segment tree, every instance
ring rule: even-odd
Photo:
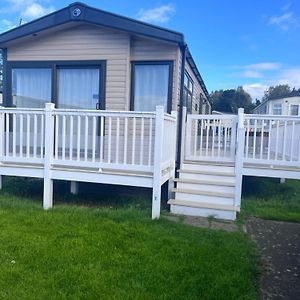
[[[252,103],[252,99],[250,95],[245,91],[244,91],[243,87],[238,87],[237,89],[221,90],[212,92],[210,96],[212,102],[212,106],[213,110],[216,110],[222,112],[233,113],[237,113],[238,109],[240,107],[244,108],[246,113],[249,113],[253,109],[255,105]]]
[[[280,85],[268,87],[270,88],[267,91],[266,90],[262,99],[262,102],[272,99],[287,97],[289,97],[291,93],[291,89],[289,85],[287,84],[280,84]]]

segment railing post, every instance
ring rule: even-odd
[[[185,134],[186,136],[185,142],[186,142],[184,149],[185,148],[184,152],[185,156],[186,159],[190,158],[191,154],[191,142],[192,128],[191,124],[193,119],[190,117],[193,115],[189,114],[188,114],[187,118]]]
[[[50,209],[53,205],[53,180],[51,174],[51,167],[53,158],[54,136],[54,121],[53,112],[55,105],[52,103],[46,103],[45,110],[45,132],[44,137],[45,135],[45,141],[44,146],[45,144],[44,165],[44,182],[43,201],[43,205],[44,209]]]
[[[4,107],[0,106],[0,158],[3,157],[4,151],[3,152],[4,148],[4,113],[2,109]],[[3,177],[0,173],[0,189],[2,189],[2,181]],[[1,161],[0,163],[1,165]]]
[[[239,108],[238,111],[237,135],[236,143],[235,164],[236,185],[235,188],[235,198],[234,205],[238,207],[240,206],[241,202],[242,184],[243,174],[243,166],[245,137],[244,118],[244,108]]]
[[[181,134],[181,156],[180,168],[182,168],[182,162],[184,161],[185,157],[186,138],[186,119],[187,109],[188,108],[184,107],[182,109],[182,130],[180,134]]]
[[[162,153],[163,147],[164,113],[164,106],[157,106],[155,116],[155,132],[154,155],[153,178],[152,206],[152,219],[158,219],[160,215],[161,197],[161,169]]]

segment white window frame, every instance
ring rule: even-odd
[[[298,104],[290,104],[289,107],[289,115],[294,116],[299,116],[300,114],[300,105]],[[297,106],[298,108],[298,114],[294,115],[292,115],[292,106]]]
[[[272,105],[272,111],[273,115],[282,115],[282,104],[280,103],[276,103]],[[280,110],[280,113],[275,113],[275,110]],[[276,107],[277,105],[277,109]]]

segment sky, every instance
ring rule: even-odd
[[[81,0],[88,5],[178,31],[183,33],[209,92],[216,90],[235,88],[241,85],[251,95],[253,99],[262,97],[265,91],[269,86],[286,83],[293,87],[300,88],[300,0],[178,0],[153,0],[149,1],[141,0],[137,1],[121,0]],[[0,33],[19,25],[21,18],[24,23],[68,5],[75,1],[55,0],[0,0]]]

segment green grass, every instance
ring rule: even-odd
[[[286,183],[280,184],[279,179],[247,177],[243,184],[243,195],[241,209],[241,217],[253,216],[266,219],[295,222],[300,222],[300,180],[287,180]]]
[[[258,274],[255,248],[243,232],[232,233],[196,228],[162,219],[158,221],[151,221],[149,199],[145,199],[147,206],[136,208],[133,200],[121,206],[92,207],[70,204],[57,204],[52,210],[43,211],[41,207],[41,199],[37,196],[38,201],[23,197],[19,197],[1,192],[0,197],[0,299],[257,299],[257,280]]]

